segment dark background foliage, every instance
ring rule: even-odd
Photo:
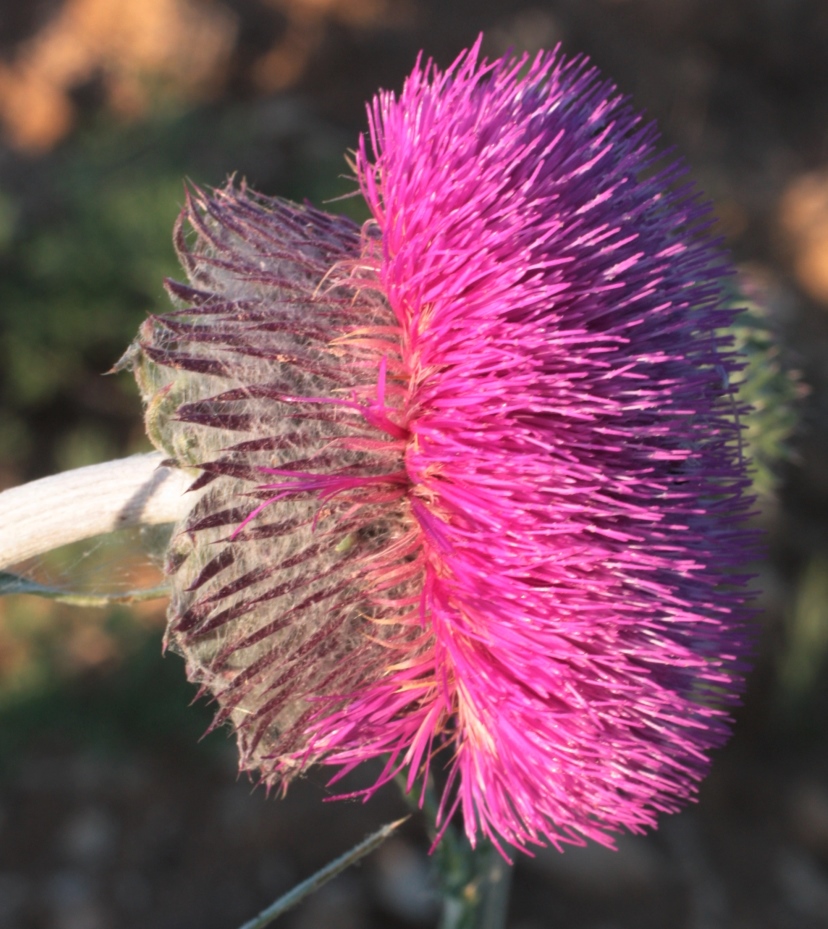
[[[715,203],[722,232],[779,342],[773,363],[800,370],[797,429],[775,493],[762,496],[760,521],[769,530],[768,558],[759,568],[761,646],[733,743],[719,755],[698,803],[649,837],[624,839],[618,854],[592,849],[520,861],[510,929],[790,929],[828,927],[828,757],[826,661],[828,642],[828,7],[824,0],[442,0],[1,0],[0,25],[0,487],[146,448],[136,390],[126,375],[104,377],[147,313],[164,306],[162,278],[177,271],[169,236],[187,178],[214,185],[235,171],[264,192],[321,203],[352,190],[343,156],[364,126],[364,103],[378,87],[398,88],[421,47],[445,65],[483,29],[489,54],[563,44],[568,52],[584,51],[655,119]],[[325,785],[313,777],[280,801],[236,779],[232,743],[220,732],[199,743],[210,708],[188,705],[192,695],[177,657],[160,658],[163,603],[93,612],[26,597],[0,599],[0,925],[4,929],[230,929],[401,809],[392,791],[362,804],[324,804]],[[342,877],[284,921],[290,929],[429,926],[436,921],[422,824],[414,821],[364,867]],[[35,575],[100,590],[154,582],[152,563],[122,554],[140,539],[122,545],[92,544],[30,566]],[[357,200],[330,206],[360,215]]]

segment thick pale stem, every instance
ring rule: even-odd
[[[165,457],[157,451],[77,469],[28,483],[0,493],[0,570],[69,543],[141,524],[147,525],[178,521],[188,513],[197,499],[197,495],[185,493],[194,478],[181,470],[159,466]]]

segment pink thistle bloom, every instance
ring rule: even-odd
[[[244,766],[281,788],[313,762],[349,771],[368,759],[385,759],[378,785],[406,770],[410,789],[430,770],[443,777],[441,824],[461,809],[467,833],[514,846],[611,841],[617,830],[640,831],[693,796],[713,748],[724,743],[746,665],[745,576],[738,572],[755,547],[743,524],[752,503],[730,378],[741,367],[722,331],[732,317],[722,305],[721,282],[731,269],[708,232],[711,216],[677,164],[661,167],[656,133],[583,58],[479,59],[479,43],[445,71],[418,63],[399,97],[382,92],[369,108],[370,140],[360,140],[355,170],[374,219],[361,230],[347,220],[236,188],[190,195],[175,236],[190,284],[168,284],[179,309],[146,322],[132,358],[146,399],[149,434],[206,489],[175,538],[168,560],[173,586],[168,639],[220,706],[216,722],[233,721]]]

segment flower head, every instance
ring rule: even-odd
[[[405,769],[410,786],[429,770],[444,772],[442,821],[461,808],[467,832],[514,845],[610,842],[614,830],[639,831],[690,797],[708,765],[708,751],[725,740],[745,653],[743,563],[753,543],[741,525],[751,502],[729,376],[740,367],[721,331],[731,318],[719,291],[729,266],[708,234],[709,214],[676,164],[661,168],[656,134],[585,61],[552,54],[485,62],[476,46],[445,71],[418,63],[400,95],[381,93],[369,109],[370,138],[360,140],[355,170],[374,219],[362,229],[325,213],[252,194],[244,186],[190,195],[175,236],[190,283],[168,285],[179,309],[144,324],[135,358],[151,435],[183,467],[196,468],[205,491],[177,535],[168,560],[173,586],[168,638],[237,729],[243,765],[280,786],[314,762],[349,770],[371,758],[385,759],[379,784]]]

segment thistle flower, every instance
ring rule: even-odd
[[[203,494],[176,536],[168,560],[173,584],[167,642],[186,657],[188,671],[219,703],[216,723],[233,722],[244,766],[280,788],[314,762],[336,766],[339,776],[370,759],[385,759],[378,785],[405,770],[410,788],[430,771],[442,777],[441,824],[461,809],[467,833],[514,846],[611,841],[617,830],[640,831],[691,797],[708,764],[708,751],[724,742],[745,664],[744,577],[738,571],[754,544],[742,524],[751,503],[730,378],[740,367],[722,330],[732,318],[720,295],[729,267],[709,233],[710,215],[676,163],[662,168],[656,133],[583,58],[480,59],[479,43],[445,71],[419,61],[399,97],[382,92],[369,107],[370,138],[359,140],[355,171],[373,217],[361,230],[344,218],[252,193],[243,185],[189,195],[174,237],[190,282],[167,284],[178,309],[146,321],[131,357],[147,403],[148,432],[179,466],[196,469]]]

